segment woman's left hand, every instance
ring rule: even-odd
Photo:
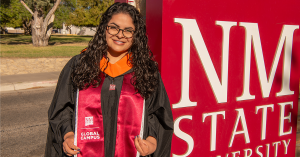
[[[146,139],[146,140],[141,139],[140,136],[136,136],[135,140],[134,141],[135,146],[137,151],[139,152],[141,156],[144,156],[154,153],[154,150],[155,152],[157,146],[157,142],[155,138],[151,136],[148,136]]]

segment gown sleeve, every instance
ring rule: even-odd
[[[171,148],[171,144],[173,132],[173,118],[170,103],[165,88],[161,79],[161,75],[158,76],[159,80],[159,84],[157,90],[153,94],[147,101],[146,99],[146,104],[148,104],[148,117],[147,119],[148,131],[146,134],[149,136],[153,136],[157,141],[157,147],[154,153],[148,156],[153,157],[165,157],[170,156]]]
[[[75,99],[75,91],[70,79],[71,77],[72,69],[74,68],[79,57],[79,54],[70,60],[65,66],[62,71],[59,77],[57,85],[52,102],[49,108],[48,112],[48,116],[49,124],[47,138],[45,153],[45,157],[59,157],[63,156],[62,147],[63,139],[64,135],[68,132],[73,131],[73,127],[72,122],[74,109]]]

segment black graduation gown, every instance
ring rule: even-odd
[[[71,73],[75,66],[79,61],[79,54],[70,60],[63,69],[60,75],[52,102],[48,111],[49,126],[48,130],[46,147],[45,152],[45,157],[59,157],[66,156],[63,152],[62,144],[64,135],[68,132],[75,130],[75,110],[74,112],[77,91],[71,83]],[[149,98],[145,100],[145,107],[144,128],[143,139],[149,136],[155,137],[157,141],[157,148],[155,152],[148,156],[155,157],[165,157],[170,156],[172,135],[173,135],[173,120],[172,113],[168,97],[159,74],[159,83],[156,90]],[[120,96],[121,88],[124,74],[132,72],[132,69],[127,72],[114,78],[114,83],[116,86],[116,91],[113,93],[104,91],[104,87],[107,90],[112,79],[109,75],[105,77],[101,91],[101,104],[103,104],[102,111],[106,110],[107,115],[103,115],[104,135],[105,157],[112,157],[114,156],[116,136],[116,124],[118,104],[118,99]],[[115,104],[112,107],[111,104]]]

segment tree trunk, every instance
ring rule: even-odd
[[[7,28],[3,27],[0,27],[0,31],[2,34],[6,34],[5,29]]]
[[[34,13],[23,1],[24,0],[20,0],[20,1],[24,6],[31,14],[33,17],[31,24],[33,46],[46,46],[48,45],[48,41],[50,37],[53,27],[53,22],[55,17],[54,13],[58,6],[61,1],[62,0],[57,0],[51,10],[50,10],[44,20],[44,16],[43,11],[39,9],[35,9]]]
[[[46,18],[44,21],[43,14],[38,12],[39,11],[35,11],[33,16],[32,25],[32,38],[33,46],[46,46],[48,45],[48,41],[50,37],[53,27],[53,23],[55,15],[53,14],[47,23]]]
[[[27,17],[27,19],[23,19],[23,24],[24,34],[27,35],[31,35],[32,34],[31,25],[31,19],[30,21]]]
[[[46,37],[45,39],[45,33],[42,31],[45,29],[42,29],[43,25],[42,25],[44,20],[43,15],[41,12],[35,11],[33,16],[32,23],[32,27],[31,25],[32,31],[32,38],[33,46],[46,46],[48,45],[48,41]]]

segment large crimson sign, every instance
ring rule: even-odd
[[[174,120],[174,133],[172,145],[172,157],[179,157],[187,156],[196,157],[277,157],[295,157],[295,151],[299,87],[300,59],[300,33],[299,29],[300,21],[300,1],[291,0],[269,1],[253,0],[249,1],[231,0],[152,0],[147,2],[146,16],[150,47],[159,63],[162,77],[172,105]]]

